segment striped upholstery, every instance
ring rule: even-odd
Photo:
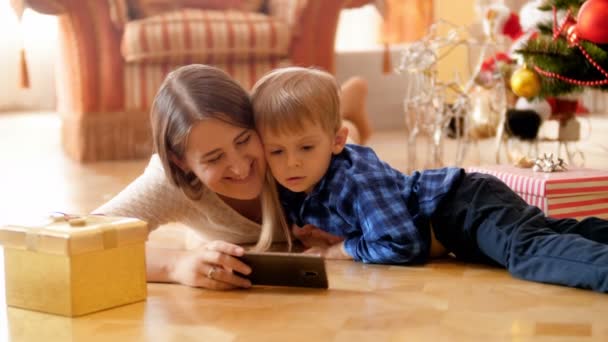
[[[122,54],[127,62],[186,63],[194,60],[202,63],[213,64],[244,60],[259,59],[282,58],[287,56],[291,36],[286,24],[261,13],[188,9],[184,9],[144,19],[129,22],[125,28],[122,43]]]
[[[156,93],[159,87],[167,73],[181,65],[167,63],[128,63],[125,68],[125,99],[126,111],[145,111],[149,108]],[[279,60],[275,58],[264,60],[253,60],[236,63],[217,63],[213,65],[220,68],[227,72],[246,89],[251,89],[253,85],[260,77],[274,68],[291,65],[288,59]],[[198,61],[192,61],[194,64]]]

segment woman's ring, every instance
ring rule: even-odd
[[[210,279],[214,279],[214,274],[216,273],[217,269],[213,266],[212,266],[207,273],[207,277]]]

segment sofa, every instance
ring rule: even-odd
[[[62,124],[62,144],[68,156],[79,162],[144,158],[152,153],[151,134],[148,117],[150,106],[156,91],[166,74],[178,66],[193,63],[203,63],[217,66],[227,71],[248,90],[261,75],[276,67],[287,65],[316,66],[334,73],[334,41],[339,15],[342,8],[363,5],[366,1],[354,0],[78,0],[22,0],[25,6],[42,13],[58,16],[60,53],[57,63],[57,108]],[[259,1],[259,7],[242,8],[242,3]]]

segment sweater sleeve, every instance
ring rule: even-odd
[[[154,155],[151,159],[143,174],[136,179],[124,189],[108,202],[93,211],[93,213],[114,216],[120,216],[137,218],[147,222],[150,232],[159,226],[167,223],[180,221],[180,219],[187,210],[187,199],[180,189],[173,185],[166,176],[157,155]]]

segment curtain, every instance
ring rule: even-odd
[[[434,9],[432,0],[385,0],[386,11],[384,21],[382,22],[380,42],[391,44],[409,42],[417,40],[421,38],[426,34],[429,27],[433,22],[434,18],[433,13]]]

